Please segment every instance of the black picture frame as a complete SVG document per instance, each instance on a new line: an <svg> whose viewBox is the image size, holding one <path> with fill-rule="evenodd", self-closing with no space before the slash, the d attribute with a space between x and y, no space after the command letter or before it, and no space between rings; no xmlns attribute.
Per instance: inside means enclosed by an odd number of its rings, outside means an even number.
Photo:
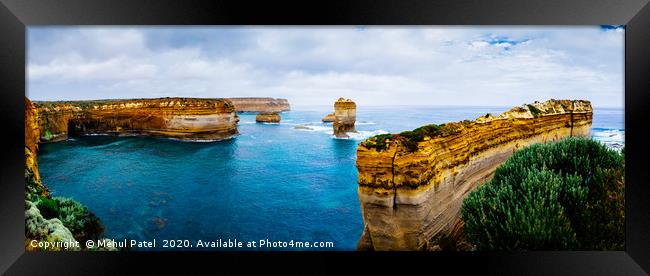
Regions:
<svg viewBox="0 0 650 276"><path fill-rule="evenodd" d="M44 1L24 0L0 0L0 110L3 124L2 163L0 172L0 271L9 275L72 274L115 274L140 270L151 273L157 271L209 269L219 271L225 269L243 273L251 269L272 272L282 270L303 274L326 271L349 271L342 263L362 272L377 271L386 273L395 270L403 273L411 269L422 269L430 274L451 269L453 273L470 271L493 274L594 275L647 275L650 271L650 174L648 159L650 136L646 130L646 110L650 110L650 7L647 0L623 1L587 0L527 0L469 1L465 0L425 1L303 1L299 2L251 1L121 1L77 0ZM26 86L26 27L40 25L188 25L200 25L486 25L625 25L625 106L626 150L626 250L605 252L581 251L523 252L262 252L257 253L227 252L25 252L24 239L24 98Z"/></svg>

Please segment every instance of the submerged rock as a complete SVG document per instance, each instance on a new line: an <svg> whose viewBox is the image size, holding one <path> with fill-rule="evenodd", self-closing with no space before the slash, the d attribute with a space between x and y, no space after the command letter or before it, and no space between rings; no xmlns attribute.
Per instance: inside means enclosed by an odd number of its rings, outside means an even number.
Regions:
<svg viewBox="0 0 650 276"><path fill-rule="evenodd" d="M308 130L312 130L314 129L304 125L298 125L293 127L295 128L293 129L303 129Z"/></svg>

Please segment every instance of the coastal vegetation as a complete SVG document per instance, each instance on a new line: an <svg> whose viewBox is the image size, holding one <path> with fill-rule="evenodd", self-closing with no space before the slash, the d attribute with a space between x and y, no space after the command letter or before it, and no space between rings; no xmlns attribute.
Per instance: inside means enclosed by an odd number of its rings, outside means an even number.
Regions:
<svg viewBox="0 0 650 276"><path fill-rule="evenodd" d="M619 153L592 139L571 137L554 143L544 144L535 144L520 150L513 155L503 164L497 168L492 179L472 192L464 201L461 211L461 217L465 224L464 229L467 239L479 250L624 250L624 151Z"/></svg>
<svg viewBox="0 0 650 276"><path fill-rule="evenodd" d="M29 241L33 240L53 242L66 242L74 240L80 242L81 248L76 248L73 250L86 249L84 241L89 240L97 240L102 238L104 228L99 219L95 214L89 211L87 207L75 200L63 197L51 197L34 176L34 174L30 169L25 169L26 191L25 216L26 223L25 234L27 248L31 249ZM52 248L53 251L58 248Z"/></svg>
<svg viewBox="0 0 650 276"><path fill-rule="evenodd" d="M542 111L538 109L538 108L531 104L528 104L527 106L530 112L534 117L538 117L542 112Z"/></svg>
<svg viewBox="0 0 650 276"><path fill-rule="evenodd" d="M379 134L368 139L361 143L364 147L369 148L373 148L377 150L378 151L382 151L387 149L389 144L392 137L392 135L390 134Z"/></svg>
<svg viewBox="0 0 650 276"><path fill-rule="evenodd" d="M469 127L472 123L470 120L465 120L457 123L437 124L430 124L419 127L411 131L404 131L396 135L384 134L377 135L368 139L361 144L367 148L373 148L380 152L389 148L390 140L399 140L401 145L405 147L408 152L414 152L418 150L418 143L424 141L426 137L431 138L441 136L449 136L458 133L461 128Z"/></svg>

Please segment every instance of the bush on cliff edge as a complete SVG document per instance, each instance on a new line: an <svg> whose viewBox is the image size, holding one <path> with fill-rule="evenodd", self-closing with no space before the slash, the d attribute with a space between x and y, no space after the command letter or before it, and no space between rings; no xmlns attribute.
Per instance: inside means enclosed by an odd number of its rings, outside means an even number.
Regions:
<svg viewBox="0 0 650 276"><path fill-rule="evenodd" d="M470 243L474 244L478 250L624 250L624 159L622 154L608 148L596 141L586 138L568 138L556 143L532 145L517 152L496 170L493 179L479 187L464 200L460 215L465 223L465 233Z"/></svg>

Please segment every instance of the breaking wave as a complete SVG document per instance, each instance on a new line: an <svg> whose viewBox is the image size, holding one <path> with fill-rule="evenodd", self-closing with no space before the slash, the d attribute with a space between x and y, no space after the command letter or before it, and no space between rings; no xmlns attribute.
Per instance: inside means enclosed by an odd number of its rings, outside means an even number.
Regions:
<svg viewBox="0 0 650 276"><path fill-rule="evenodd" d="M607 147L618 150L623 148L625 144L625 131L621 129L610 129L594 128L592 131L592 138L606 145Z"/></svg>

